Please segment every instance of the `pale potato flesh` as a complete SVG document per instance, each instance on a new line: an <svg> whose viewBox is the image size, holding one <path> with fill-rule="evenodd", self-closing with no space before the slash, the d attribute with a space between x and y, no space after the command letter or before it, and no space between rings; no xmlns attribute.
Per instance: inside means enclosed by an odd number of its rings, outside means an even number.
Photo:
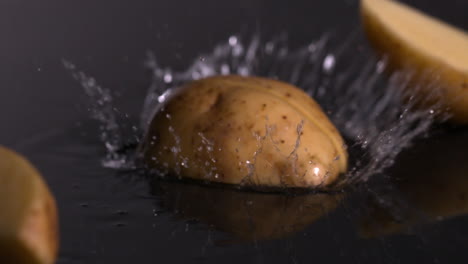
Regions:
<svg viewBox="0 0 468 264"><path fill-rule="evenodd" d="M41 177L35 168L26 160L12 151L0 146L0 263L7 263L50 264L54 263L56 258L58 245L58 222L55 201Z"/></svg>
<svg viewBox="0 0 468 264"><path fill-rule="evenodd" d="M435 87L441 88L437 92L444 105L452 116L450 120L464 124L468 123L468 34L464 31L449 25L435 18L426 15L419 11L398 2L389 0L361 0L361 11L364 28L372 44L382 53L388 56L391 68L408 70L416 74L415 79L423 83L436 83ZM427 85L426 93L432 93L435 86ZM417 87L416 82L412 86Z"/></svg>
<svg viewBox="0 0 468 264"><path fill-rule="evenodd" d="M346 172L347 162L347 155L342 137L317 104L306 94L297 88L282 82L262 78L233 76L219 76L193 82L186 85L154 116L141 148L150 167L166 169L170 173L178 176L224 183L252 186L291 187L324 187L334 182L340 174Z"/></svg>

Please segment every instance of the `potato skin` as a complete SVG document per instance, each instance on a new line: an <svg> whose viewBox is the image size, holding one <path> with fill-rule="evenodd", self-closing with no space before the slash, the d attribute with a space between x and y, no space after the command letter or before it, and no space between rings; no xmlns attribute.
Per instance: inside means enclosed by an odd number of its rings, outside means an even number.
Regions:
<svg viewBox="0 0 468 264"><path fill-rule="evenodd" d="M436 95L442 104L443 110L445 110L451 115L450 122L464 125L468 124L468 71L456 68L434 56L425 53L418 49L418 45L424 45L424 43L408 42L398 37L398 33L384 23L376 12L374 5L375 2L381 2L381 0L361 0L361 18L363 27L367 37L373 47L380 55L385 55L388 60L390 71L399 70L407 71L414 75L409 88L417 87L422 84L421 96ZM412 10L411 8L399 3L393 3L390 1L383 1L395 5L401 5L401 8ZM434 103L433 99L424 104L420 105L424 107ZM460 30L460 34L467 34L465 33ZM415 9L414 12L420 14Z"/></svg>
<svg viewBox="0 0 468 264"><path fill-rule="evenodd" d="M339 174L346 171L347 156L341 136L317 104L306 94L297 88L282 82L256 77L226 76L218 76L192 82L180 88L177 94L168 100L165 104L154 116L141 146L144 159L149 166L177 176L224 183L252 186L281 187L324 187L335 181Z"/></svg>
<svg viewBox="0 0 468 264"><path fill-rule="evenodd" d="M15 263L20 264L24 263L33 264L37 263L44 264L51 264L55 262L57 256L59 243L57 207L55 200L39 173L27 160L18 154L4 147L0 146L0 257L0 263Z"/></svg>

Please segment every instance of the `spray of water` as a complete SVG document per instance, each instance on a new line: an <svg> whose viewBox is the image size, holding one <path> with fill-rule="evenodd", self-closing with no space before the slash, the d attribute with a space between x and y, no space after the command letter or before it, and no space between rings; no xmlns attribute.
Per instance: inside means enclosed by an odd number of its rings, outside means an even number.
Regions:
<svg viewBox="0 0 468 264"><path fill-rule="evenodd" d="M65 60L63 62L64 67L72 73L72 77L80 83L83 88L85 93L88 98L88 110L91 114L91 118L99 122L99 136L106 149L106 154L102 161L102 166L110 168L122 168L126 167L128 160L126 155L118 153L123 146L125 141L122 134L118 116L118 110L114 107L112 94L109 89L104 88L99 85L94 78L87 75L83 72L77 70L75 64Z"/></svg>
<svg viewBox="0 0 468 264"><path fill-rule="evenodd" d="M289 50L285 36L281 36L269 41L262 41L256 36L244 43L239 36L230 36L227 42L216 46L212 52L200 56L184 71L177 72L159 65L154 54L150 53L145 64L152 72L152 83L145 98L141 116L140 128L144 131L149 124L153 115L178 87L185 83L210 76L231 74L259 76L276 79L291 83L302 89L318 102L348 142L351 162L351 168L340 184L367 181L371 176L380 174L394 162L396 156L404 149L408 147L415 138L426 135L435 120L443 112L436 99L436 94L418 93L424 87L411 87L411 73L396 72L389 77L384 72L386 66L385 59L376 60L363 53L356 53L352 39L339 46L332 45L329 36L325 36L299 49ZM128 168L129 159L124 155L119 155L118 151L123 141L109 91L96 84L95 80L76 70L74 65L65 61L65 66L81 84L89 98L92 117L101 123L101 139L106 146L107 154L103 162L103 166L115 168ZM416 108L423 102L429 102L426 108Z"/></svg>

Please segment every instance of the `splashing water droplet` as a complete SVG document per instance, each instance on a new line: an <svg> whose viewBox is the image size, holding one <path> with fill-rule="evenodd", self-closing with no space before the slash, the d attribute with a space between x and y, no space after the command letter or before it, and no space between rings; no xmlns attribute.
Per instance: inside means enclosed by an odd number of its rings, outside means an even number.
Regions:
<svg viewBox="0 0 468 264"><path fill-rule="evenodd" d="M170 73L166 73L163 78L164 78L164 82L167 83L171 83L172 81L172 75Z"/></svg>
<svg viewBox="0 0 468 264"><path fill-rule="evenodd" d="M62 61L65 68L71 72L73 78L79 81L89 99L89 110L93 119L97 120L100 123L99 130L100 139L104 145L107 151L106 155L101 162L104 167L113 168L121 168L133 165L128 162L126 155L121 154L118 152L124 144L124 138L122 134L116 109L113 104L113 98L110 91L98 85L98 84L94 78L90 77L83 72L78 71L75 65L67 61Z"/></svg>
<svg viewBox="0 0 468 264"><path fill-rule="evenodd" d="M274 43L270 42L268 42L265 46L265 50L266 54L272 54L274 50Z"/></svg>
<svg viewBox="0 0 468 264"><path fill-rule="evenodd" d="M335 58L333 54L328 54L325 58L323 62L323 68L326 73L330 73L333 69L335 65Z"/></svg>
<svg viewBox="0 0 468 264"><path fill-rule="evenodd" d="M170 95L172 90L167 90L166 92L161 95L157 97L158 103L164 103Z"/></svg>
<svg viewBox="0 0 468 264"><path fill-rule="evenodd" d="M238 38L235 36L231 36L228 41L229 43L229 45L233 46L237 45L238 41Z"/></svg>
<svg viewBox="0 0 468 264"><path fill-rule="evenodd" d="M382 73L385 69L386 68L386 64L385 60L381 60L377 62L376 67L378 73Z"/></svg>

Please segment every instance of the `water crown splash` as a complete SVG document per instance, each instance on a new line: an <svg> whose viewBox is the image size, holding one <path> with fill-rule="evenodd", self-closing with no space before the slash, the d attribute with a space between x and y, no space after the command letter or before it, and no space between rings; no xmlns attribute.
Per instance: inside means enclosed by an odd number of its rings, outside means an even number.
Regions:
<svg viewBox="0 0 468 264"><path fill-rule="evenodd" d="M395 72L388 79L384 73L386 59L376 60L364 54L355 54L354 49L350 48L349 41L343 46L333 49L328 35L299 49L289 50L285 36L281 36L270 41L261 41L259 36L255 36L245 44L238 35L229 36L228 41L215 47L211 53L199 56L185 71L177 71L159 66L154 54L150 53L145 64L152 71L152 83L148 90L141 113L140 128L145 131L153 116L181 85L191 81L216 75L236 74L246 76L260 76L288 82L302 89L318 102L341 133L348 140L351 163L350 169L338 185L368 181L371 176L383 173L385 169L391 166L399 153L411 144L414 139L427 134L436 117L443 112L433 94L421 96L416 89L406 89L411 83L411 73ZM92 117L101 123L101 139L107 148L107 154L103 161L103 166L119 169L128 168L129 158L117 151L123 147L122 134L116 121L118 113L112 105L112 98L109 90L101 88L93 79L77 71L72 63L64 62L66 67L81 84L89 98ZM433 102L423 109L414 107L424 101Z"/></svg>

